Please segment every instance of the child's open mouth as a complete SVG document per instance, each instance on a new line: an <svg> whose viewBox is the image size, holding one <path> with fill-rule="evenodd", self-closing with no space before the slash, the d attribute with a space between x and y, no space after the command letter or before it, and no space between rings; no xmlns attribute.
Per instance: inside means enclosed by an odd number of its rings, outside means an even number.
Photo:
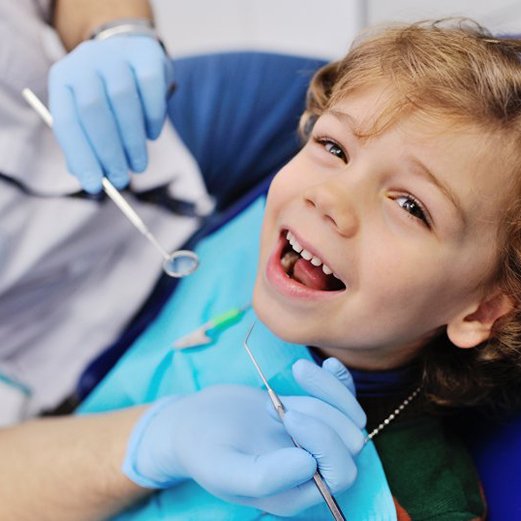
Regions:
<svg viewBox="0 0 521 521"><path fill-rule="evenodd" d="M334 275L329 267L323 263L321 259L311 254L298 243L292 233L288 231L284 231L281 237L285 237L286 243L282 249L280 259L281 266L285 273L292 279L309 288L320 291L337 291L346 289L345 284Z"/></svg>

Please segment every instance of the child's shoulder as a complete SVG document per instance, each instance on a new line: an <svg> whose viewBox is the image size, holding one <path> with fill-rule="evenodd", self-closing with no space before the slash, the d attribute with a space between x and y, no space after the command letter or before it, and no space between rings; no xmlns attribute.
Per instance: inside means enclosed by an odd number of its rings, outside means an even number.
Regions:
<svg viewBox="0 0 521 521"><path fill-rule="evenodd" d="M443 419L423 415L418 417L390 425L375 437L374 441L382 462L390 487L396 502L400 520L465 521L485 519L486 508L478 475L471 457L464 444Z"/></svg>

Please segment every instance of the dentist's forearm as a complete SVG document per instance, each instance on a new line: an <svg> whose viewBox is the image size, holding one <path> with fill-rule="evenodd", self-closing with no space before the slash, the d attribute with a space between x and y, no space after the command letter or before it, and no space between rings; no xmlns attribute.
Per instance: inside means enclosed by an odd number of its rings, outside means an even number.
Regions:
<svg viewBox="0 0 521 521"><path fill-rule="evenodd" d="M145 490L137 486L122 474L121 468L130 432L143 411L142 407L117 412L95 415L54 418L35 420L10 428L0 429L0 519L23 521L98 521L103 520L147 494Z"/></svg>
<svg viewBox="0 0 521 521"><path fill-rule="evenodd" d="M84 40L88 39L94 29L102 24L121 18L145 18L152 19L152 11L148 0L57 0L55 5L54 20L54 25L68 51Z"/></svg>

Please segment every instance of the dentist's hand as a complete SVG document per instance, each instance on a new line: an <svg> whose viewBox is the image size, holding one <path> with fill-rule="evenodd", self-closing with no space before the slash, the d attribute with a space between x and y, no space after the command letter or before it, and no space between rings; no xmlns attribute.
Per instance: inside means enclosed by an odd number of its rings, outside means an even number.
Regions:
<svg viewBox="0 0 521 521"><path fill-rule="evenodd" d="M225 500L251 506L278 515L292 515L323 501L312 479L317 466L333 494L346 489L356 480L356 466L353 457L363 448L365 416L351 390L335 376L344 367L337 361L330 358L323 369L305 360L298 361L293 368L294 376L309 396L282 397L288 408L283 425L271 411L271 402L267 402L266 391L245 386L229 385L215 386L185 397L164 399L148 410L135 427L124 464L124 473L139 485L154 488L167 488L185 479L192 479L211 493ZM295 448L288 433L303 447Z"/></svg>
<svg viewBox="0 0 521 521"><path fill-rule="evenodd" d="M129 171L142 172L148 164L146 140L158 138L164 123L167 109L166 98L172 75L171 63L160 45L153 37L129 34L100 41L92 40L86 41L52 67L49 79L49 104L53 119L53 130L64 152L69 170L75 176L86 191L94 193L100 192L102 176L106 175L117 188L124 188L129 182Z"/></svg>

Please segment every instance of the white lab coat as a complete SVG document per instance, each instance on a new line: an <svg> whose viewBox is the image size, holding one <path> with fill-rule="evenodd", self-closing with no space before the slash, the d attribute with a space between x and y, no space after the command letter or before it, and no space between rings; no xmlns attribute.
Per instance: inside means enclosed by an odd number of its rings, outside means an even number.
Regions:
<svg viewBox="0 0 521 521"><path fill-rule="evenodd" d="M160 273L162 259L155 249L136 231L109 199L103 203L60 197L48 199L30 197L0 181L0 424L20 420L20 407L4 377L20 382L32 391L26 415L33 415L43 408L53 407L72 391L84 366L116 338L149 293ZM34 189L48 193L70 193L80 189L79 183L66 171L65 162L51 132L20 96L21 88L30 87L42 100L47 101L46 83L49 66L64 53L55 33L44 21L49 11L46 0L1 0L0 5L0 172L19 179ZM174 195L203 203L208 200L197 165L169 124L160 139L150 146L150 166L146 173L133 176L134 187L147 188L175 179L170 188ZM198 225L195 219L177 217L150 205L133 201L137 210L165 247L171 249L182 244Z"/></svg>

